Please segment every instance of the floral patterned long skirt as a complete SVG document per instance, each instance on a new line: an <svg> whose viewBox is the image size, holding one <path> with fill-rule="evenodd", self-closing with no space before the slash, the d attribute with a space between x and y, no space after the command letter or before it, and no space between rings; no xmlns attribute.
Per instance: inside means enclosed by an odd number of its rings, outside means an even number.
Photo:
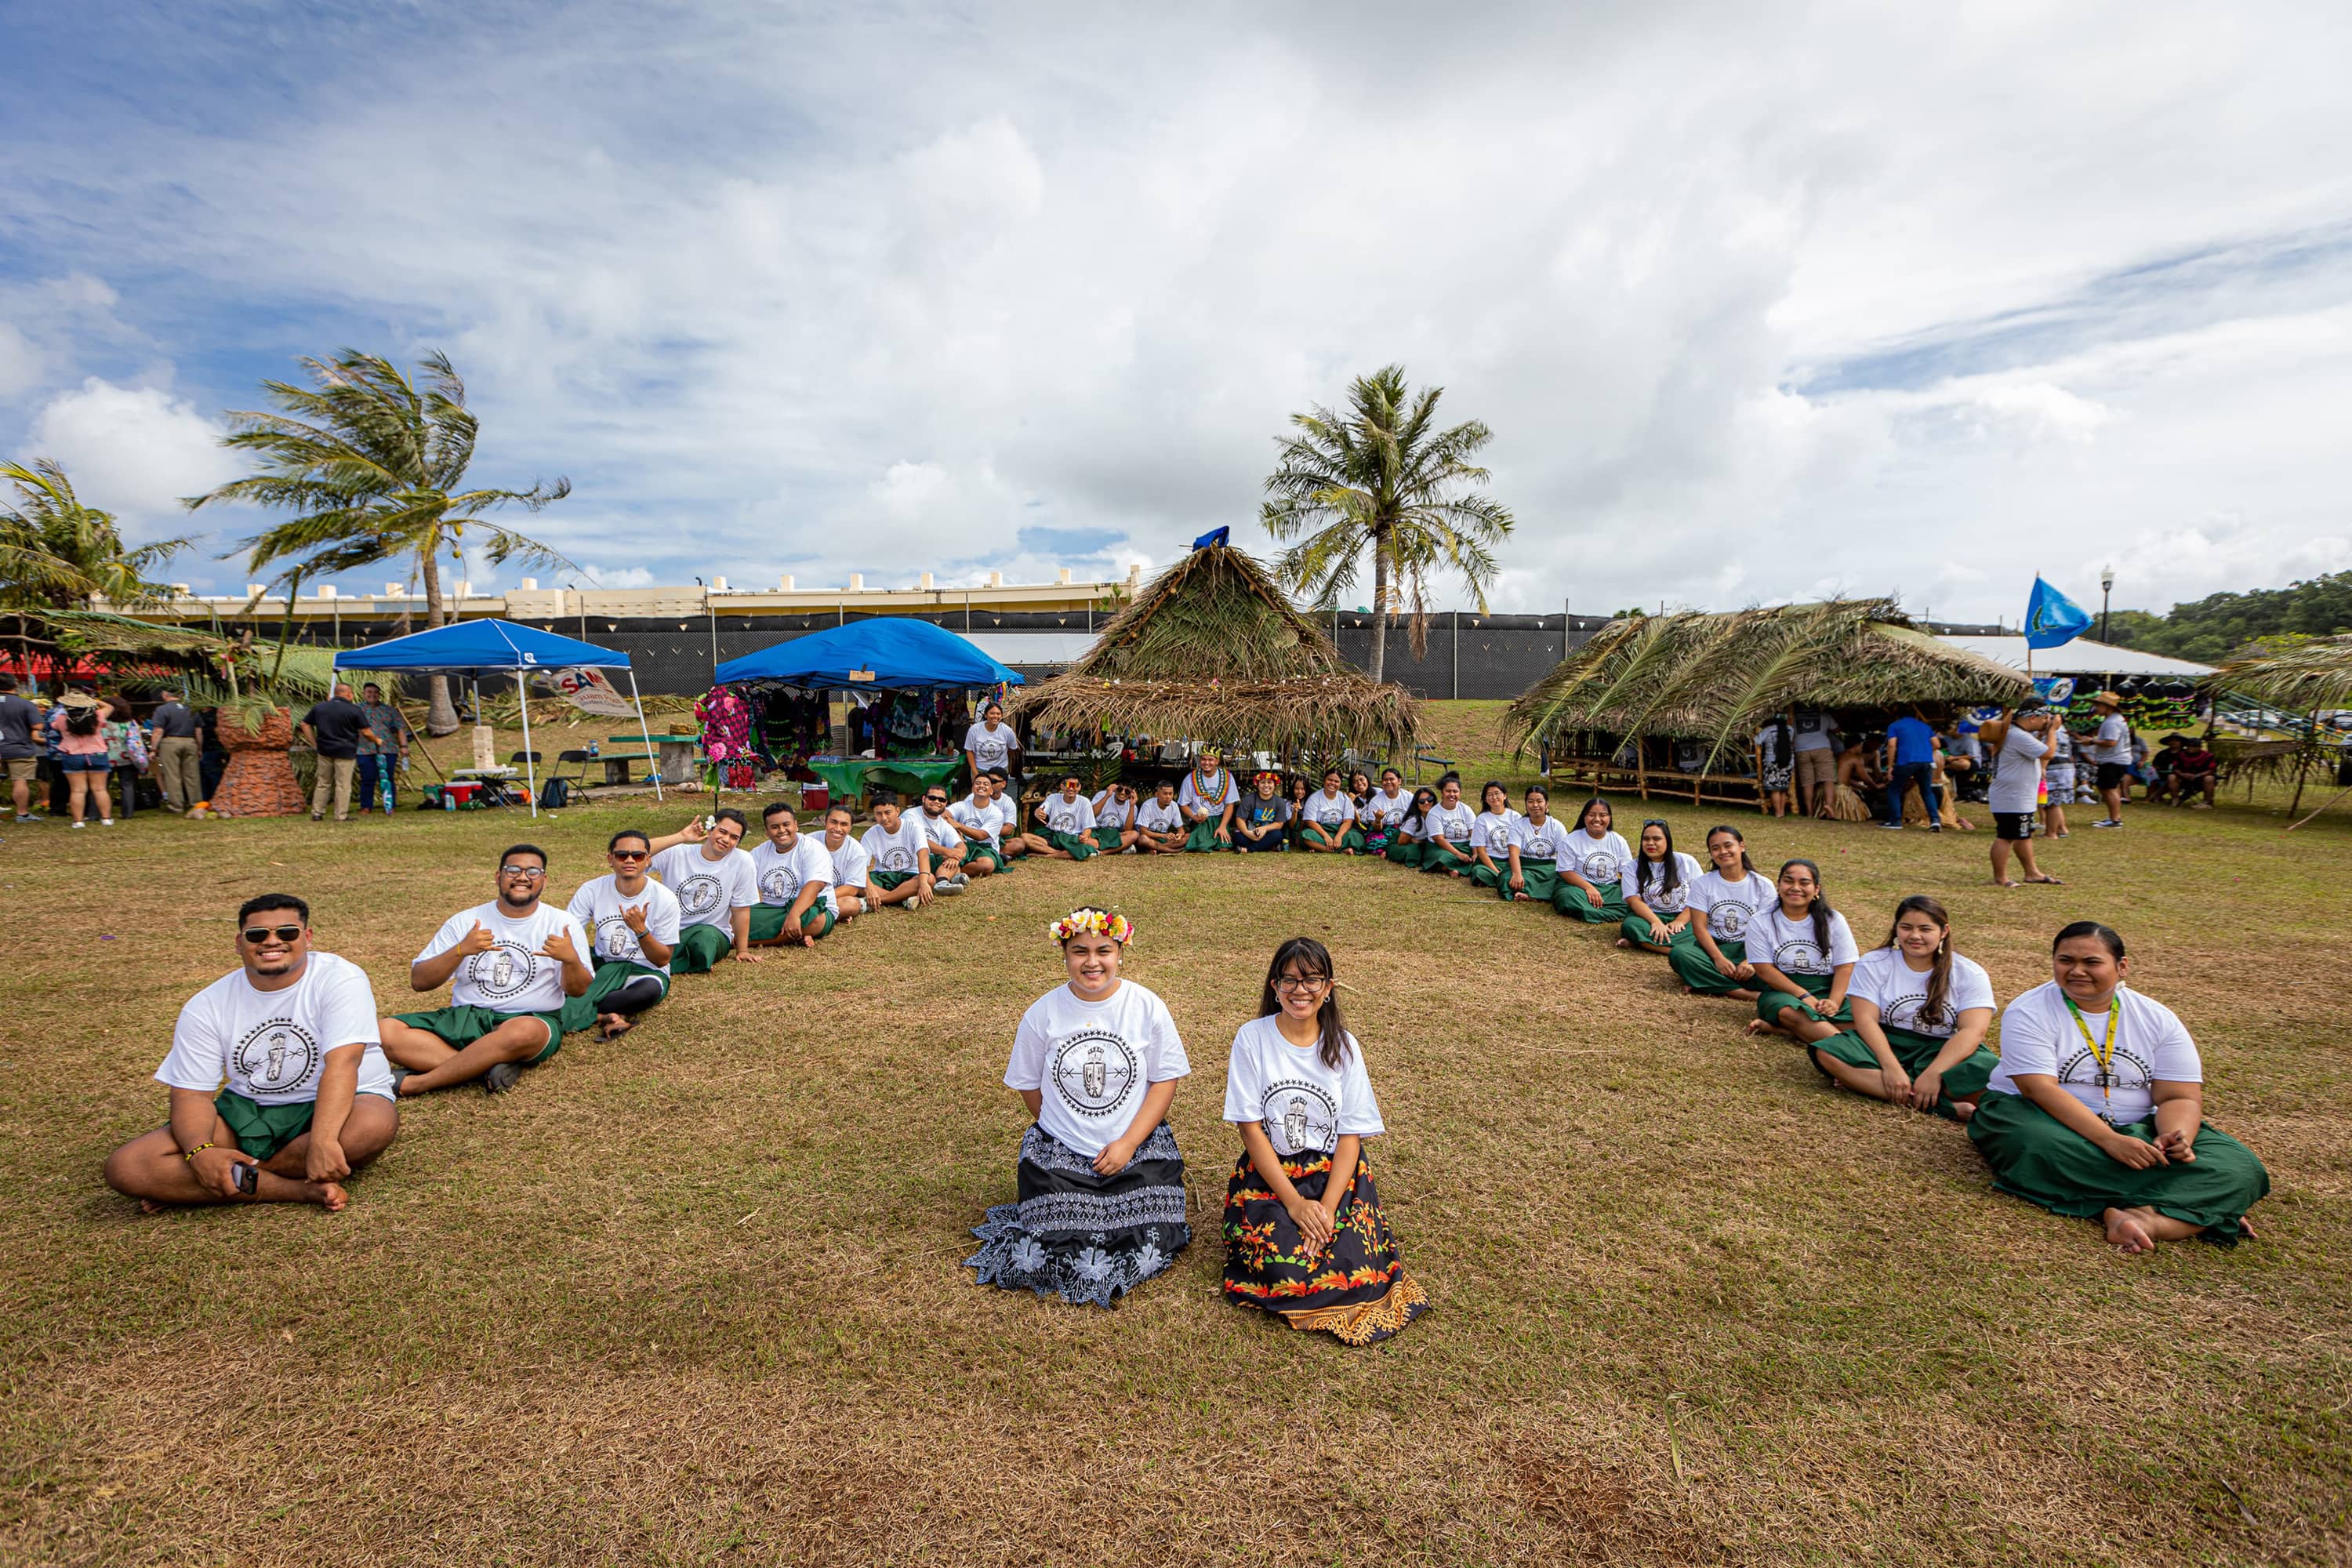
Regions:
<svg viewBox="0 0 2352 1568"><path fill-rule="evenodd" d="M1034 1124L1023 1137L1017 1173L1018 1203L990 1207L984 1224L972 1231L984 1244L964 1265L977 1270L979 1283L1057 1293L1072 1304L1110 1307L1118 1296L1168 1268L1192 1237L1186 1215L1182 1160L1171 1130L1164 1122L1149 1135L1126 1169L1108 1178L1094 1171L1091 1158L1063 1144Z"/></svg>
<svg viewBox="0 0 2352 1568"><path fill-rule="evenodd" d="M1223 1285L1228 1301L1265 1310L1299 1330L1327 1331L1349 1345L1360 1346L1391 1337L1430 1307L1427 1293L1407 1272L1378 1198L1368 1160L1359 1153L1347 1196L1337 1210L1335 1238L1321 1253L1309 1253L1293 1220L1244 1152L1230 1178L1223 1224L1228 1248ZM1332 1160L1324 1152L1286 1159L1282 1170L1303 1198L1320 1199L1331 1173Z"/></svg>

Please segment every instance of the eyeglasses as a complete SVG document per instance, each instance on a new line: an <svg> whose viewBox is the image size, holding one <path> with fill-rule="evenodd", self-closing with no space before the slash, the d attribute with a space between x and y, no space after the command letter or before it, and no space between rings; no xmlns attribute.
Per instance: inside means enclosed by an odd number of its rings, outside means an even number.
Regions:
<svg viewBox="0 0 2352 1568"><path fill-rule="evenodd" d="M1278 978L1273 983L1277 993L1287 994L1304 992L1311 994L1328 987L1331 983L1328 976L1317 976L1298 977L1286 975Z"/></svg>
<svg viewBox="0 0 2352 1568"><path fill-rule="evenodd" d="M273 937L280 942L291 943L299 938L304 928L299 924L270 927L253 927L244 929L240 934L245 942L250 945L259 945Z"/></svg>
<svg viewBox="0 0 2352 1568"><path fill-rule="evenodd" d="M625 860L642 860L649 858L649 852L645 850L633 851L614 849L608 852L610 858Z"/></svg>
<svg viewBox="0 0 2352 1568"><path fill-rule="evenodd" d="M526 867L509 864L501 866L499 872L500 876L530 880L541 880L545 879L547 872L543 867Z"/></svg>

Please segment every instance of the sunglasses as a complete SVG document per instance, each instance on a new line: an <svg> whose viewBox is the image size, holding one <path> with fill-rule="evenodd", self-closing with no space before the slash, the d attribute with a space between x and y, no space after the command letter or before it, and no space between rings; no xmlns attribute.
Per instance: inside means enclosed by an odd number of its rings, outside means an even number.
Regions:
<svg viewBox="0 0 2352 1568"><path fill-rule="evenodd" d="M509 864L500 867L499 875L529 880L542 880L547 875L546 868L538 867L526 867Z"/></svg>
<svg viewBox="0 0 2352 1568"><path fill-rule="evenodd" d="M1665 819L1649 818L1643 821L1642 826L1645 827L1651 826L1657 826L1663 827L1669 827L1669 824Z"/></svg>
<svg viewBox="0 0 2352 1568"><path fill-rule="evenodd" d="M928 795L923 797L925 804L945 804L946 798L943 795Z"/></svg>
<svg viewBox="0 0 2352 1568"><path fill-rule="evenodd" d="M300 924L268 927L257 926L245 929L239 933L246 943L257 946L273 938L281 942L290 943L299 939L304 929Z"/></svg>
<svg viewBox="0 0 2352 1568"><path fill-rule="evenodd" d="M649 852L642 849L634 851L614 849L608 852L609 858L624 860L641 860L649 858Z"/></svg>

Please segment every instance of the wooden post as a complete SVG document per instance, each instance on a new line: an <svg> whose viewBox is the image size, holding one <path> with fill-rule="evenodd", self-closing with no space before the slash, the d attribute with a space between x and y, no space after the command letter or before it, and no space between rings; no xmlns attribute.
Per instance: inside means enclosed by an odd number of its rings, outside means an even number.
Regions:
<svg viewBox="0 0 2352 1568"><path fill-rule="evenodd" d="M1634 742L1637 785L1641 798L1645 801L1649 798L1646 771L1646 752L1645 738L1637 733Z"/></svg>

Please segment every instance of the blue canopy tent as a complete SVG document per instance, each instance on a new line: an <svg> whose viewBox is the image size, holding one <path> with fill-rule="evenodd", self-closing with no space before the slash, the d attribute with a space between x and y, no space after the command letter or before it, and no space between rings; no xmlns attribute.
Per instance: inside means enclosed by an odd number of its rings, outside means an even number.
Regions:
<svg viewBox="0 0 2352 1568"><path fill-rule="evenodd" d="M453 623L373 646L337 652L333 666L386 672L465 674L478 679L482 672L512 672L517 680L521 710L527 775L534 817L538 794L530 731L527 682L530 673L576 668L631 668L628 654L497 618ZM630 674L631 696L649 757L655 753L632 670ZM662 795L658 766L653 772L658 800Z"/></svg>
<svg viewBox="0 0 2352 1568"><path fill-rule="evenodd" d="M892 616L869 618L801 637L719 665L714 679L719 686L763 679L813 689L971 689L1022 684L1024 679L960 636L918 617Z"/></svg>

